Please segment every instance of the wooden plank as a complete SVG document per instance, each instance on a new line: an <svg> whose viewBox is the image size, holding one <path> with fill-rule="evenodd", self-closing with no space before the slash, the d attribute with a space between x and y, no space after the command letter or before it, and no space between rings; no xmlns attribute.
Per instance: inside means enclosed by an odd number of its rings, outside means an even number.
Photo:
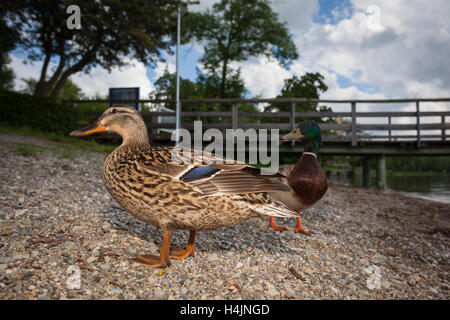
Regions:
<svg viewBox="0 0 450 320"><path fill-rule="evenodd" d="M386 135L374 135L368 136L360 135L359 137L358 135L358 140L362 140L367 139L367 140L380 139L387 139L394 142L398 139L416 139L418 135L390 135L392 136ZM421 135L422 140L424 139L428 139L432 138L437 140L441 138L443 136L441 135ZM450 138L450 135L445 136ZM391 138L391 140L388 139Z"/></svg>
<svg viewBox="0 0 450 320"><path fill-rule="evenodd" d="M293 103L291 103L291 107L290 122L290 130L292 131L296 129L296 105L293 101ZM291 142L291 146L295 146L296 143L295 140L292 140Z"/></svg>
<svg viewBox="0 0 450 320"><path fill-rule="evenodd" d="M416 117L417 113L415 112L358 112L356 113L357 117ZM429 117L434 116L438 117L443 115L450 116L450 112L444 112L435 111L431 112L421 112L420 115L421 117L425 116Z"/></svg>
<svg viewBox="0 0 450 320"><path fill-rule="evenodd" d="M307 112L303 112L299 111L300 112L296 112L296 118L323 118L321 117L335 118L340 116L343 117L351 117L351 112L315 112L311 111Z"/></svg>
<svg viewBox="0 0 450 320"><path fill-rule="evenodd" d="M357 134L356 115L356 104L357 103L353 102L351 104L351 111L352 115L351 124L351 132L352 140L351 144L353 147L357 146Z"/></svg>
<svg viewBox="0 0 450 320"><path fill-rule="evenodd" d="M420 132L421 128L420 123L420 108L419 101L416 101L416 109L417 117L416 115L417 135L417 144L419 148L420 146Z"/></svg>
<svg viewBox="0 0 450 320"><path fill-rule="evenodd" d="M199 117L197 116L204 117L231 117L233 113L229 112L224 112L216 111L212 112L206 111L186 111L181 113L183 118L184 117ZM170 116L175 117L175 113L173 112L143 112L141 113L144 118L146 117L157 116Z"/></svg>
<svg viewBox="0 0 450 320"><path fill-rule="evenodd" d="M418 127L414 124L356 124L356 131L361 130L380 131L399 130L397 131L406 130L414 130ZM257 129L268 129L291 130L291 123L247 123L240 126L244 129L252 128ZM352 124L344 124L340 125L338 124L320 123L319 126L322 130L339 130L348 131L352 130ZM421 131L426 130L442 130L446 129L450 130L450 124L434 123L436 124L421 124ZM209 123L203 122L203 128L216 128L220 129L229 128L233 128L233 123ZM158 128L175 128L175 123L147 123L147 127ZM193 123L182 123L183 127L188 129L193 128ZM395 138L395 135L391 136Z"/></svg>
<svg viewBox="0 0 450 320"><path fill-rule="evenodd" d="M370 130L377 131L384 130L382 131L395 130L416 130L417 128L417 124L390 124L392 125L386 124L358 124L357 126L357 130ZM450 129L450 125L444 125L440 123L435 123L433 124L421 124L420 127L421 130L438 130L443 129L445 128Z"/></svg>
<svg viewBox="0 0 450 320"><path fill-rule="evenodd" d="M389 137L389 141L391 141L391 130L387 131L390 133L388 133ZM391 122L391 118L389 115L388 120L388 124L391 125L392 123Z"/></svg>
<svg viewBox="0 0 450 320"><path fill-rule="evenodd" d="M244 125L241 125L242 129L246 130L247 129L251 128L258 129L273 129L286 130L290 130L291 128L291 124L289 123L248 123Z"/></svg>
<svg viewBox="0 0 450 320"><path fill-rule="evenodd" d="M441 132L442 140L445 141L446 139L446 133L445 129L442 129ZM445 125L445 115L442 115L441 118L441 124L444 125Z"/></svg>
<svg viewBox="0 0 450 320"><path fill-rule="evenodd" d="M337 123L340 125L342 125L342 116L339 116L337 119ZM338 130L338 135L341 136L342 136L342 130Z"/></svg>
<svg viewBox="0 0 450 320"><path fill-rule="evenodd" d="M233 129L237 129L238 127L238 108L237 104L233 104L232 107L232 127Z"/></svg>
<svg viewBox="0 0 450 320"><path fill-rule="evenodd" d="M398 145L388 145L384 142L381 142L379 146L374 145L360 146L357 148L351 147L349 143L347 146L343 145L326 145L322 146L319 152L319 158L321 154L334 155L376 155L383 154L386 156L419 156L442 155L450 155L450 146L435 146L429 145L425 148L418 148L415 146L415 142L409 143L405 143L406 147L401 147ZM287 152L291 154L295 152L303 152L303 145L299 145L293 148L291 147L286 148L284 147L280 147L280 152Z"/></svg>
<svg viewBox="0 0 450 320"><path fill-rule="evenodd" d="M230 104L251 103L311 103L366 103L412 103L417 101L422 102L450 102L450 98L446 97L441 98L433 98L411 99L407 98L401 99L362 99L346 100L324 99L293 98L283 98L251 99L232 98L230 99L181 99L180 101L184 104L207 103ZM103 99L89 99L87 100L63 100L64 102L77 103L107 103L111 102L116 103L124 102L153 103L157 104L162 103L175 103L175 100L171 99L117 99L113 100Z"/></svg>
<svg viewBox="0 0 450 320"><path fill-rule="evenodd" d="M351 112L296 112L296 118L318 118L327 117L331 118L344 117L351 117ZM366 118L375 117L417 117L417 112L357 112L355 117L368 117ZM226 111L182 111L182 117L232 117L232 112ZM251 118L290 118L291 114L290 112L239 112L240 115ZM174 112L153 112L140 112L144 118L161 116L168 117L176 117ZM450 116L450 112L420 112L420 117L435 117ZM94 111L85 111L85 115L99 116L101 113Z"/></svg>

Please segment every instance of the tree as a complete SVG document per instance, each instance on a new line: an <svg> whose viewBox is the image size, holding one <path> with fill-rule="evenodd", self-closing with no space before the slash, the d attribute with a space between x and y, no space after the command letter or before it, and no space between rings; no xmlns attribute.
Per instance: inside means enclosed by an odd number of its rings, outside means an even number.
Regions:
<svg viewBox="0 0 450 320"><path fill-rule="evenodd" d="M56 97L59 100L81 100L85 97L81 89L74 83L68 78L64 83L61 89ZM23 79L26 85L22 92L28 94L34 94L38 81L35 79L31 78L29 79Z"/></svg>
<svg viewBox="0 0 450 320"><path fill-rule="evenodd" d="M180 99L192 99L217 98L220 90L220 78L214 74L205 74L197 70L197 77L196 82L186 79L180 78ZM163 75L158 78L155 82L155 90L150 93L150 99L175 100L176 96L176 74L172 74L166 69ZM225 97L234 98L243 98L247 92L243 81L240 77L240 73L238 69L229 79L225 88ZM189 103L182 106L183 111L213 111L228 110L232 107L228 105L222 104ZM244 111L258 111L253 104L239 104L239 110ZM166 102L163 106L175 110L175 102ZM218 118L209 117L204 119L204 122L210 122L217 121ZM184 121L193 121L193 118L185 118Z"/></svg>
<svg viewBox="0 0 450 320"><path fill-rule="evenodd" d="M69 77L78 72L88 72L92 67L99 66L109 70L114 67L126 65L126 57L136 58L146 64L153 64L160 56L162 50L170 50L170 46L173 42L176 26L176 10L181 1L177 0L142 0L116 1L100 0L96 1L84 0L73 1L57 0L53 1L39 0L2 0L0 7L0 12L4 12L10 28L19 31L21 36L18 45L27 52L29 61L43 61L40 77L35 88L34 95L56 97ZM66 23L70 15L66 13L67 6L77 4L81 11L81 29L69 29ZM51 63L56 63L56 69L50 70Z"/></svg>
<svg viewBox="0 0 450 320"><path fill-rule="evenodd" d="M2 30L0 33L0 89L4 89L11 90L14 85L14 73L12 69L7 67L11 60L8 55L8 52L14 49L15 45L18 40L18 34L17 30L12 29L8 26L4 17L4 13L0 8L0 30Z"/></svg>
<svg viewBox="0 0 450 320"><path fill-rule="evenodd" d="M282 66L287 66L290 62L298 58L297 50L285 23L279 22L278 14L273 11L268 0L223 0L219 3L214 4L213 8L203 13L192 13L185 19L187 27L198 40L205 41L204 54L201 60L209 72L219 77L219 88L218 97L222 98L226 97L227 81L233 81L233 72L229 63L245 61L252 56L264 55L277 59Z"/></svg>
<svg viewBox="0 0 450 320"><path fill-rule="evenodd" d="M176 96L176 74L169 73L167 67L164 72L155 82L155 91L150 92L150 99L175 100ZM202 96L198 89L197 84L187 79L180 78L180 99L189 99L202 98ZM166 107L175 110L175 102L168 102L163 104Z"/></svg>
<svg viewBox="0 0 450 320"><path fill-rule="evenodd" d="M327 91L328 88L324 82L324 77L319 73L307 73L299 78L295 74L292 78L286 79L285 78L284 85L281 90L281 94L276 97L278 98L302 98L319 99L321 94ZM332 111L330 107L324 106L318 107L318 103L314 102L310 102L306 103L298 103L295 105L296 111ZM265 111L291 111L291 104L285 103L273 103L265 108ZM325 120L318 118L313 119L319 122L325 122ZM280 119L281 122L286 120Z"/></svg>
<svg viewBox="0 0 450 320"><path fill-rule="evenodd" d="M7 67L7 64L11 61L7 53L3 52L0 52L0 89L12 90L14 86L14 77L15 77L14 73L12 69Z"/></svg>
<svg viewBox="0 0 450 320"><path fill-rule="evenodd" d="M240 76L240 69L228 73L228 77L225 83L221 81L221 77L214 73L198 73L197 81L197 85L205 98L215 98L219 97L224 98L244 98L245 94L248 92L245 86L244 82Z"/></svg>

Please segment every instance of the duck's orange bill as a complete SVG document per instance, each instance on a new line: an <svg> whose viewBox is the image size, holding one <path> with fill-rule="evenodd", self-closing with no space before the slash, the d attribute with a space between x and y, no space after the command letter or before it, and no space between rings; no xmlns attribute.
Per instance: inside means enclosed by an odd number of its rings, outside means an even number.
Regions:
<svg viewBox="0 0 450 320"><path fill-rule="evenodd" d="M98 122L94 122L82 128L76 130L70 133L70 136L85 136L106 131L106 128L103 126Z"/></svg>

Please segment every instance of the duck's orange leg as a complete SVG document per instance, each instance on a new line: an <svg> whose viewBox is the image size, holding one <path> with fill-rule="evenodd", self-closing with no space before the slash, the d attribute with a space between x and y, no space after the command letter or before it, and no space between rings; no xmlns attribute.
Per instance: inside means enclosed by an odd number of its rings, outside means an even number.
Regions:
<svg viewBox="0 0 450 320"><path fill-rule="evenodd" d="M287 230L287 228L282 226L278 226L274 224L274 217L272 217L274 216L270 217L270 227L274 229L275 230L279 231L283 231Z"/></svg>
<svg viewBox="0 0 450 320"><path fill-rule="evenodd" d="M195 242L196 230L191 230L190 232L189 239L187 245L185 249L175 248L171 250L170 251L170 257L179 260L186 258L190 256L194 255L195 249Z"/></svg>
<svg viewBox="0 0 450 320"><path fill-rule="evenodd" d="M297 225L295 231L295 232L299 232L306 235L310 236L311 235L310 232L309 232L302 228L301 217L301 212L298 212Z"/></svg>
<svg viewBox="0 0 450 320"><path fill-rule="evenodd" d="M172 231L163 231L163 241L159 257L155 255L137 255L136 258L130 259L134 262L141 263L153 268L165 268L171 264L170 259L169 251L171 239Z"/></svg>

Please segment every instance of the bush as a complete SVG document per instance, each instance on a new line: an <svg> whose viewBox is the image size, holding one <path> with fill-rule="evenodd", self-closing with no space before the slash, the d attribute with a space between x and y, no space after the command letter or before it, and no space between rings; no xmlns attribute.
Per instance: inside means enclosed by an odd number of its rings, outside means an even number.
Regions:
<svg viewBox="0 0 450 320"><path fill-rule="evenodd" d="M5 123L11 126L20 127L28 127L45 132L51 132L66 135L88 122L81 117L80 111L74 108L71 104L59 102L46 98L41 98L9 91L0 91L0 122Z"/></svg>

